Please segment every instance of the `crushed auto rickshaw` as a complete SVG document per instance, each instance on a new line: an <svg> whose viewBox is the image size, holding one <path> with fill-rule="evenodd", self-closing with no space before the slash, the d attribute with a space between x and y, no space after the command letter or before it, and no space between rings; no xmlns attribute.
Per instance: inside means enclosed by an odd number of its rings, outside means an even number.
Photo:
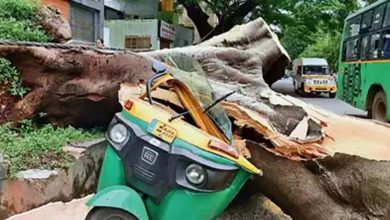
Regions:
<svg viewBox="0 0 390 220"><path fill-rule="evenodd" d="M214 98L214 93L199 64L190 57L183 55L167 58L166 63L177 68L171 68L169 72L165 64L158 62L152 63L155 74L147 81L146 87L137 87L139 91L130 94L122 104L123 110L115 115L108 127L106 134L108 145L100 174L97 192L87 203L92 209L86 218L88 220L115 219L166 220L184 219L189 220L214 219L220 215L236 195L249 177L255 174L262 174L260 170L243 157L234 146L231 124L228 117L219 103L235 92L229 92L220 98Z"/></svg>

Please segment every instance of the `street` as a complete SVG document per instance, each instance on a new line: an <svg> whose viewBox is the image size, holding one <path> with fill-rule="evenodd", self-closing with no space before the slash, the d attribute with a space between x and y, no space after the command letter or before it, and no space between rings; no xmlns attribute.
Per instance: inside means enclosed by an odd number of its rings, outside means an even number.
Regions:
<svg viewBox="0 0 390 220"><path fill-rule="evenodd" d="M272 89L283 94L289 95L297 98L305 102L322 108L340 115L348 115L360 117L368 117L366 112L356 108L343 101L336 99L330 99L327 94L322 94L317 97L303 98L298 94L294 93L293 82L291 77L287 78L284 78L276 82L272 85Z"/></svg>

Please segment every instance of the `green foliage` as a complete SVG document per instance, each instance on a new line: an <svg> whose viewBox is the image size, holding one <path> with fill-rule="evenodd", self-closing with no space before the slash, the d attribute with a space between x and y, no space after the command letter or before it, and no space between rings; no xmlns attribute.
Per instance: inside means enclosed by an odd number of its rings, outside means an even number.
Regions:
<svg viewBox="0 0 390 220"><path fill-rule="evenodd" d="M344 23L345 18L359 8L359 1L355 0L325 0L321 1L311 0L307 0L303 1L296 1L295 5L291 6L291 10L290 10L292 18L291 22L283 24L283 29L281 41L293 60L298 57L321 57L326 59L330 64L332 69L335 71L337 64L340 40L340 36Z"/></svg>
<svg viewBox="0 0 390 220"><path fill-rule="evenodd" d="M46 42L50 40L41 26L37 25L36 20L36 13L39 5L39 1L29 0L0 0L0 39L18 40L27 41Z"/></svg>
<svg viewBox="0 0 390 220"><path fill-rule="evenodd" d="M1 58L0 59L0 83L2 83L8 86L8 91L10 95L22 97L26 94L27 90L27 89L22 86L22 82L20 76L20 75L15 68L11 66L11 64L8 60Z"/></svg>
<svg viewBox="0 0 390 220"><path fill-rule="evenodd" d="M39 6L39 1L35 0L0 0L0 39L29 41L44 42L50 41L50 39L41 26L37 25L36 20L36 13ZM11 66L10 62L4 59L0 58L0 84L5 83L8 87L8 91L11 95L23 97L28 90L22 86L22 82L19 74L14 67Z"/></svg>
<svg viewBox="0 0 390 220"><path fill-rule="evenodd" d="M46 34L42 28L37 26L32 21L26 20L17 20L13 18L8 19L0 18L0 39L17 40L23 41L46 42L50 40L50 39Z"/></svg>
<svg viewBox="0 0 390 220"><path fill-rule="evenodd" d="M336 71L337 69L340 39L341 34L337 33L332 34L328 33L319 32L316 34L316 38L315 43L314 43L310 45L301 53L300 57L320 57L325 58L328 62L332 71Z"/></svg>
<svg viewBox="0 0 390 220"><path fill-rule="evenodd" d="M174 24L174 12L159 12L158 17L158 19L166 22L170 24Z"/></svg>
<svg viewBox="0 0 390 220"><path fill-rule="evenodd" d="M282 43L292 59L297 58L308 47L307 51L312 51L317 47L322 47L324 39L333 39L337 40L339 33L341 33L345 18L351 13L357 10L364 3L368 3L373 1L351 0L278 0L273 1L255 0L208 0L204 1L198 0L178 0L179 3L190 5L205 3L208 9L215 13L220 21L227 20L228 17L234 16L234 19L228 19L230 23L238 24L261 17L269 24L278 27L279 31L278 33ZM339 46L332 46L332 52L323 50L315 50L319 56L330 57L337 53ZM322 38L318 35L325 34ZM251 11L247 11L248 7Z"/></svg>
<svg viewBox="0 0 390 220"><path fill-rule="evenodd" d="M11 18L11 17L22 20L33 20L35 16L35 12L38 6L39 6L39 2L38 1L26 0L0 0L0 17L5 18Z"/></svg>
<svg viewBox="0 0 390 220"><path fill-rule="evenodd" d="M101 137L101 133L97 131L87 131L76 129L72 127L62 128L55 127L49 124L39 128L34 127L31 120L22 120L18 128L14 128L9 124L0 125L0 151L6 155L9 161L9 174L12 178L21 170L37 168L48 169L63 168L67 168L72 159L70 155L63 151L62 146L71 141L81 141Z"/></svg>
<svg viewBox="0 0 390 220"><path fill-rule="evenodd" d="M315 32L316 31L311 31L303 24L298 24L294 26L286 26L283 33L284 37L280 40L282 44L288 52L292 60L298 57L305 49L309 44L313 43L313 36Z"/></svg>

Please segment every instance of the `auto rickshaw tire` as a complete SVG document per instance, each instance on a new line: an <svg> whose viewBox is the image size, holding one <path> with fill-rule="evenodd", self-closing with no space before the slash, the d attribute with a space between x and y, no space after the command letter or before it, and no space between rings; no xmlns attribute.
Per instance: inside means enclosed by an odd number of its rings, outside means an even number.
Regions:
<svg viewBox="0 0 390 220"><path fill-rule="evenodd" d="M299 89L302 97L306 97L308 95L305 91L304 88L304 84L301 84L301 87Z"/></svg>
<svg viewBox="0 0 390 220"><path fill-rule="evenodd" d="M95 207L89 212L85 219L86 220L108 220L112 219L131 220L139 220L135 216L123 210L115 208L105 207Z"/></svg>
<svg viewBox="0 0 390 220"><path fill-rule="evenodd" d="M387 105L386 96L384 92L382 91L378 91L380 92L377 92L373 100L370 114L372 118L373 119L384 122L388 122L387 115Z"/></svg>
<svg viewBox="0 0 390 220"><path fill-rule="evenodd" d="M332 99L336 97L336 93L329 93L329 98L333 98Z"/></svg>

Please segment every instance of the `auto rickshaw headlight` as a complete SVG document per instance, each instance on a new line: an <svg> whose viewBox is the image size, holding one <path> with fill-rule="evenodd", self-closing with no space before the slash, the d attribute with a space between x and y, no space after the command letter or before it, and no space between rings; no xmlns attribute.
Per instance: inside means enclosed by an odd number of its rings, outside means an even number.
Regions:
<svg viewBox="0 0 390 220"><path fill-rule="evenodd" d="M199 185L203 184L206 180L207 178L207 174L204 168L201 166L197 164L191 164L186 168L185 172L186 178L191 184L195 185Z"/></svg>
<svg viewBox="0 0 390 220"><path fill-rule="evenodd" d="M311 79L305 79L304 82L306 84L313 84L313 80Z"/></svg>
<svg viewBox="0 0 390 220"><path fill-rule="evenodd" d="M119 123L117 124L115 124L109 131L109 136L110 140L117 144L123 144L127 139L129 135L129 131L127 129L123 124Z"/></svg>

